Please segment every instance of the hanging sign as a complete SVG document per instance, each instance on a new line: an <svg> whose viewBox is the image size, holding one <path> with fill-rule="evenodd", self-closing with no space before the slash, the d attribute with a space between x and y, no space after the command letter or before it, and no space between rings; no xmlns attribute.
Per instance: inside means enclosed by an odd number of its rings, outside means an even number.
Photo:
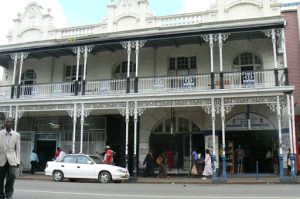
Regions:
<svg viewBox="0 0 300 199"><path fill-rule="evenodd" d="M234 131L247 130L274 130L275 128L274 126L269 120L262 116L255 113L250 113L249 115L249 119L247 118L246 113L243 113L236 115L229 119L226 123L226 130Z"/></svg>

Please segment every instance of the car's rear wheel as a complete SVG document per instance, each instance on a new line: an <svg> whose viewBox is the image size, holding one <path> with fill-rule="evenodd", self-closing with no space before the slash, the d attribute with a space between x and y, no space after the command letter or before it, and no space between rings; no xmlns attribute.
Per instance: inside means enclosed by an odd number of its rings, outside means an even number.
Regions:
<svg viewBox="0 0 300 199"><path fill-rule="evenodd" d="M64 178L64 176L62 172L60 171L54 171L53 174L53 180L57 182L59 182L63 180Z"/></svg>
<svg viewBox="0 0 300 199"><path fill-rule="evenodd" d="M111 177L110 173L106 171L102 171L102 173L101 171L98 178L99 180L99 182L103 183L107 183L111 181L112 178Z"/></svg>

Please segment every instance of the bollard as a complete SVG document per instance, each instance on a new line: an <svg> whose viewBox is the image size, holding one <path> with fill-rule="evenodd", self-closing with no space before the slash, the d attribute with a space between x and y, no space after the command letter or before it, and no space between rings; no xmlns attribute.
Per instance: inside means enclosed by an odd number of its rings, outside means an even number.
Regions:
<svg viewBox="0 0 300 199"><path fill-rule="evenodd" d="M258 181L259 180L259 176L258 165L258 161L256 161L256 180Z"/></svg>

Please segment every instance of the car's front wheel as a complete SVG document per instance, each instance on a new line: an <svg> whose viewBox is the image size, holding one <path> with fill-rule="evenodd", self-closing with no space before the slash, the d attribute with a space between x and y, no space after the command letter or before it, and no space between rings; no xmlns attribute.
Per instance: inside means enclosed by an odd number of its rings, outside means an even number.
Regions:
<svg viewBox="0 0 300 199"><path fill-rule="evenodd" d="M63 180L64 178L64 176L62 172L60 171L54 171L53 174L53 180L57 182L59 182Z"/></svg>
<svg viewBox="0 0 300 199"><path fill-rule="evenodd" d="M112 178L111 177L110 173L106 171L102 171L102 173L101 171L98 178L101 183L106 183L110 182Z"/></svg>

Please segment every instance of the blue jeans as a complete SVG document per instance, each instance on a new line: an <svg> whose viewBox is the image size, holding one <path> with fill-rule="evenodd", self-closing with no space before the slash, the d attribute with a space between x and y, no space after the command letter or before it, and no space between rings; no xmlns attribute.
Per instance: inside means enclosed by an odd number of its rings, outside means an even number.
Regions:
<svg viewBox="0 0 300 199"><path fill-rule="evenodd" d="M12 197L14 190L14 184L16 177L17 171L17 167L15 166L11 166L7 161L6 164L4 166L0 167L0 199L3 199ZM5 186L4 188L4 181L6 177L6 181Z"/></svg>

